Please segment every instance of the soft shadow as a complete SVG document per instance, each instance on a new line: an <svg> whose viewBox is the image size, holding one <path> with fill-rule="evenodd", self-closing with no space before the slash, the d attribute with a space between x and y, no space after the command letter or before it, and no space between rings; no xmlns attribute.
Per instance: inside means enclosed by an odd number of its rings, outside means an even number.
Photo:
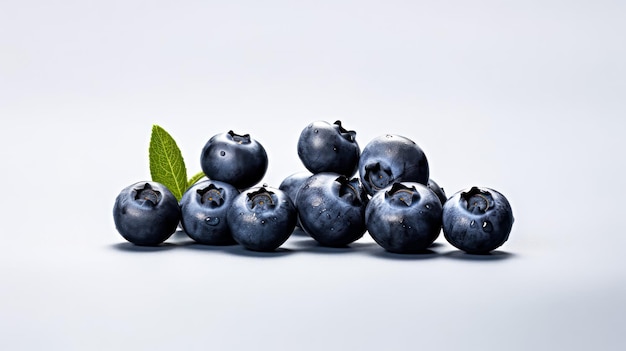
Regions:
<svg viewBox="0 0 626 351"><path fill-rule="evenodd" d="M183 245L179 245L180 248L200 251L215 252L224 252L224 253L250 257L278 257L293 253L293 250L282 247L282 246L273 251L266 251L268 252L250 250L245 248L236 242L220 245L207 245L198 243L192 240L192 241L184 243Z"/></svg>
<svg viewBox="0 0 626 351"><path fill-rule="evenodd" d="M166 251L177 247L178 245L171 243L163 243L159 245L155 246L142 246L138 245L128 242L117 243L112 245L113 248L120 251L133 252L157 252Z"/></svg>
<svg viewBox="0 0 626 351"><path fill-rule="evenodd" d="M509 259L515 257L515 255L511 253L503 251L496 250L486 254L472 254L459 250L454 250L444 254L445 257L461 260L470 261L499 261Z"/></svg>
<svg viewBox="0 0 626 351"><path fill-rule="evenodd" d="M164 242L158 245L152 246L147 246L137 245L126 241L111 245L114 248L121 251L134 252L155 252L173 249L179 247L195 242L182 230L177 230Z"/></svg>
<svg viewBox="0 0 626 351"><path fill-rule="evenodd" d="M378 257L387 259L402 260L418 260L433 259L441 257L441 254L433 250L429 249L424 250L419 252L411 253L396 253L388 251L380 247L379 250L372 251L372 255Z"/></svg>
<svg viewBox="0 0 626 351"><path fill-rule="evenodd" d="M429 247L429 249L441 247L445 246L443 244L438 242L436 242L432 243Z"/></svg>
<svg viewBox="0 0 626 351"><path fill-rule="evenodd" d="M279 257L283 257L294 253L294 251L286 248L280 247L273 251L267 251L269 252L261 251L256 251L247 249L240 245L231 246L225 247L222 250L231 254L248 257L273 258Z"/></svg>
<svg viewBox="0 0 626 351"><path fill-rule="evenodd" d="M200 251L210 251L214 252L219 251L224 252L228 251L234 247L240 245L235 242L221 245L212 245L202 244L197 242L193 241L186 242L178 246L185 249L190 249Z"/></svg>
<svg viewBox="0 0 626 351"><path fill-rule="evenodd" d="M370 243L354 242L345 246L338 247L334 247L326 246L322 245L315 240L311 238L309 239L305 239L294 241L289 241L289 246L295 247L297 251L306 252L320 253L327 254L343 254L360 252L377 246L377 243Z"/></svg>

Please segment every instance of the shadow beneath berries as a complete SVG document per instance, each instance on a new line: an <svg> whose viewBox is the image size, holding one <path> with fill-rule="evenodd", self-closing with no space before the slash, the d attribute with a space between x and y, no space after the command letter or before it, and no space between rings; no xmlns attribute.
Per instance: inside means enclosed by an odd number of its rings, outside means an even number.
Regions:
<svg viewBox="0 0 626 351"><path fill-rule="evenodd" d="M225 252L233 247L239 245L235 242L226 244L218 245L213 245L203 244L190 240L192 241L185 242L178 245L180 247L186 249L190 249L200 251L220 251Z"/></svg>
<svg viewBox="0 0 626 351"><path fill-rule="evenodd" d="M247 249L240 245L233 246L229 246L225 251L231 254L248 257L263 258L270 258L283 257L294 253L294 251L286 248L280 247L273 251L266 252L262 251L255 251Z"/></svg>
<svg viewBox="0 0 626 351"><path fill-rule="evenodd" d="M222 245L205 245L192 241L178 246L181 248L201 251L220 252L242 256L251 257L281 257L294 252L289 249L281 247L273 251L265 252L249 250L240 245L236 242Z"/></svg>
<svg viewBox="0 0 626 351"><path fill-rule="evenodd" d="M472 254L459 250L454 250L444 254L445 257L461 260L470 261L483 261L481 262L490 261L500 261L508 259L515 257L515 255L511 253L503 251L496 250L486 254Z"/></svg>
<svg viewBox="0 0 626 351"><path fill-rule="evenodd" d="M370 252L373 256L387 259L402 260L420 260L440 258L441 254L433 250L429 249L424 250L419 252L411 253L398 253L390 252L382 248L377 249Z"/></svg>
<svg viewBox="0 0 626 351"><path fill-rule="evenodd" d="M340 247L331 247L322 245L312 238L308 237L308 239L292 240L288 242L289 246L294 247L295 250L301 252L308 252L328 254L344 254L361 252L370 248L378 246L374 243L368 243L354 242L348 245Z"/></svg>
<svg viewBox="0 0 626 351"><path fill-rule="evenodd" d="M163 243L159 245L153 246L144 246L138 245L128 242L117 243L112 245L113 248L120 251L133 252L158 252L165 251L176 248L178 245L171 243Z"/></svg>
<svg viewBox="0 0 626 351"><path fill-rule="evenodd" d="M445 246L443 244L438 242L435 242L431 244L428 248L428 249L439 248L437 247L441 247Z"/></svg>
<svg viewBox="0 0 626 351"><path fill-rule="evenodd" d="M416 252L404 253L400 253L388 251L378 245L375 250L370 250L370 255L375 257L394 260L405 261L427 260L441 257L440 253L429 248L425 250Z"/></svg>

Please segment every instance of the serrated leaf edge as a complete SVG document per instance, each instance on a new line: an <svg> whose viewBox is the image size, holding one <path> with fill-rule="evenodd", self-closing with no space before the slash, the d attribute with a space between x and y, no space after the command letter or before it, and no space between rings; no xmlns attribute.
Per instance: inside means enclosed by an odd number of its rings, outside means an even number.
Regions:
<svg viewBox="0 0 626 351"><path fill-rule="evenodd" d="M151 176L153 181L160 182L167 186L179 201L187 187L187 182L186 168L182 154L173 137L163 128L157 125L153 125L149 149L149 160ZM159 171L156 166L158 164L163 164L156 159L160 157L156 152L159 148L164 151L167 164L165 168L165 173ZM176 169L172 163L172 155L179 158L181 163L181 170ZM165 142L166 138L171 141L171 148Z"/></svg>

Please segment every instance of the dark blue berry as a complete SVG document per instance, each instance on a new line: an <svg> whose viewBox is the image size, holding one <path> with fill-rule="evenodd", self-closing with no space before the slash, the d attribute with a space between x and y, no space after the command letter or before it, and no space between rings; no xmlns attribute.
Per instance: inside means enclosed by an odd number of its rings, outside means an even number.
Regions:
<svg viewBox="0 0 626 351"><path fill-rule="evenodd" d="M228 224L234 239L246 249L257 251L273 251L280 247L289 237L295 228L297 215L295 208L286 193L278 189L266 187L256 187L241 192L234 200L227 213Z"/></svg>
<svg viewBox="0 0 626 351"><path fill-rule="evenodd" d="M203 148L201 155L201 167L206 176L210 179L226 182L234 186L238 189L244 189L253 186L262 180L267 170L268 164L268 158L265 150L262 145L248 134L242 136L230 131L227 133L223 133L215 135L207 142Z"/></svg>
<svg viewBox="0 0 626 351"><path fill-rule="evenodd" d="M467 190L459 191L447 200L443 207L443 233L448 242L457 248L468 253L479 254L486 254L504 244L508 239L514 220L511 207L505 196L495 190L484 187L473 187Z"/></svg>
<svg viewBox="0 0 626 351"><path fill-rule="evenodd" d="M297 194L300 188L304 183L312 174L309 172L298 172L290 175L283 180L279 186L279 189L283 191L287 194L295 207L296 202ZM299 227L301 227L300 223L298 218L297 225Z"/></svg>
<svg viewBox="0 0 626 351"><path fill-rule="evenodd" d="M429 179L426 185L432 191L436 194L440 201L442 205L447 201L447 197L443 188L438 185L434 180L430 179Z"/></svg>
<svg viewBox="0 0 626 351"><path fill-rule="evenodd" d="M170 190L160 183L148 181L136 183L125 188L120 192L116 199L113 210L115 226L119 233L128 241L137 245L148 246L159 245L169 238L176 230L181 218L180 208L177 200Z"/></svg>
<svg viewBox="0 0 626 351"><path fill-rule="evenodd" d="M298 141L297 148L298 155L304 166L312 173L328 172L332 172L344 175L350 177L356 173L360 154L360 148L356 140L356 132L347 130L343 128L341 122L337 121L332 124L325 121L317 121L308 125L301 133Z"/></svg>
<svg viewBox="0 0 626 351"><path fill-rule="evenodd" d="M224 182L213 180L205 180L197 183L188 189L184 194L180 202L182 217L181 223L184 231L194 240L199 243L209 245L225 245L235 243L227 223L226 214L228 209L239 192L234 186Z"/></svg>
<svg viewBox="0 0 626 351"><path fill-rule="evenodd" d="M425 251L438 237L441 230L442 206L437 196L423 184L411 182L396 183L376 193L372 198L366 208L365 217L368 232L377 243L386 250L395 253L413 253Z"/></svg>
<svg viewBox="0 0 626 351"><path fill-rule="evenodd" d="M403 136L388 134L377 137L370 141L364 148L360 157L359 164L359 172L361 183L369 195L371 195L395 182L415 182L423 184L427 184L429 177L429 167L427 159L422 149L413 141Z"/></svg>
<svg viewBox="0 0 626 351"><path fill-rule="evenodd" d="M365 209L368 199L357 178L350 179L342 175L324 172L313 175L307 179L298 192L296 206L302 229L323 246L340 247L345 246L361 238L366 230L365 223Z"/></svg>

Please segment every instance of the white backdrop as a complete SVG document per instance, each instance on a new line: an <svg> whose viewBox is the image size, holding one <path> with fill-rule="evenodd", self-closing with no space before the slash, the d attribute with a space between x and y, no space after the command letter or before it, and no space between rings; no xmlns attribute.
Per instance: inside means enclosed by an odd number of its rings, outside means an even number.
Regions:
<svg viewBox="0 0 626 351"><path fill-rule="evenodd" d="M32 1L0 1L0 146L3 226L0 259L0 348L7 350L51 349L346 350L393 349L624 350L626 278L621 204L624 194L624 117L626 113L626 46L624 42L626 6L621 1L231 1ZM113 200L124 186L149 178L148 145L152 124L162 125L178 141L190 174L198 172L201 147L212 135L230 130L251 134L265 146L270 162L264 182L276 187L285 176L304 169L297 156L296 143L301 130L312 120L338 120L356 132L360 146L382 133L397 133L413 139L426 151L433 178L450 194L473 185L489 186L503 192L511 202L516 220L509 241L491 256L481 259L460 253L439 237L431 255L387 255L367 234L348 249L325 249L297 232L276 254L258 254L236 247L201 247L178 234L160 248L140 249L122 241L112 221Z"/></svg>

